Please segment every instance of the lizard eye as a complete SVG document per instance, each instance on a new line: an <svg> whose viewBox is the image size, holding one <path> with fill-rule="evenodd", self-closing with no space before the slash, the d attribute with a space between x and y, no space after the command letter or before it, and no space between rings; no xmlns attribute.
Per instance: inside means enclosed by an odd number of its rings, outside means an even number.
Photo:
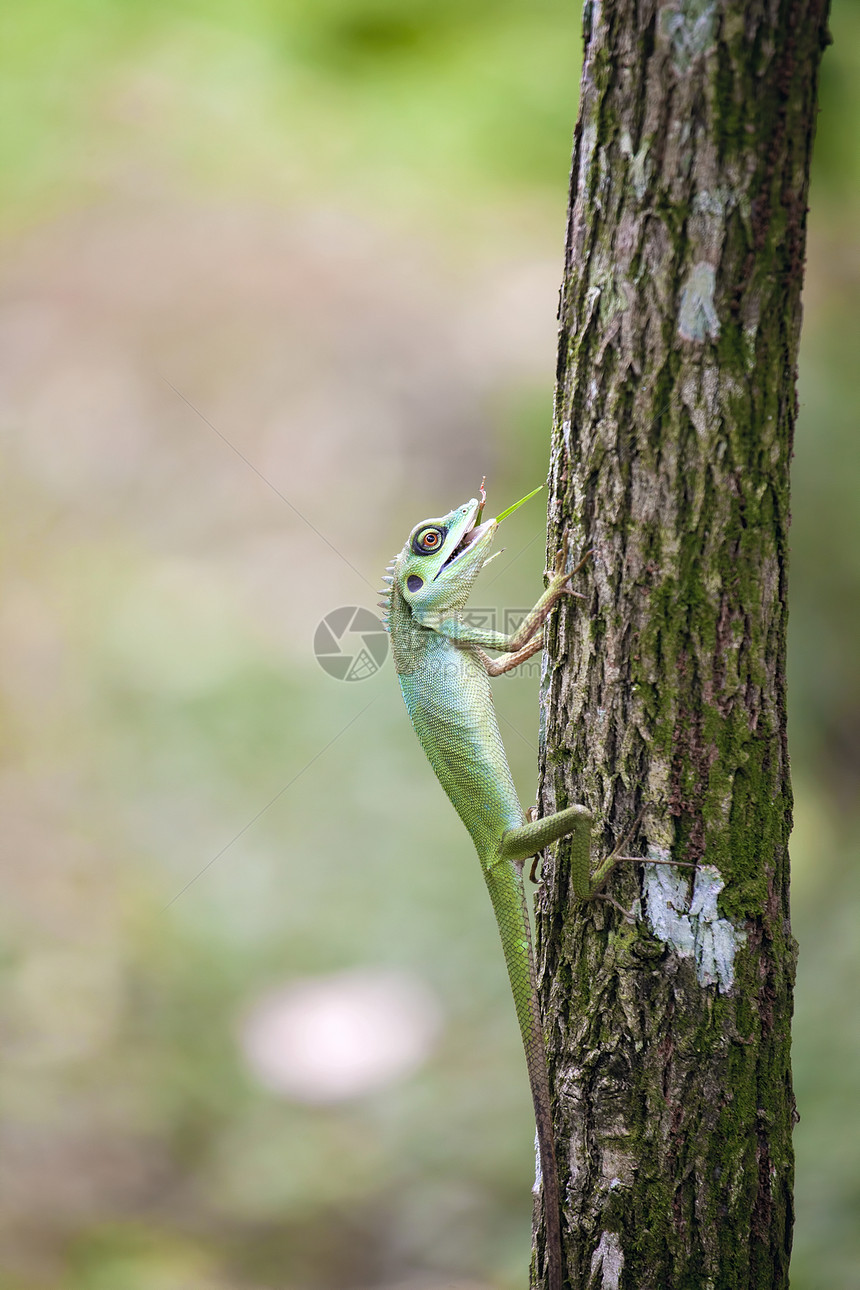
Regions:
<svg viewBox="0 0 860 1290"><path fill-rule="evenodd" d="M433 526L420 531L413 539L412 548L415 553L420 555L433 553L441 548L446 534L446 530Z"/></svg>

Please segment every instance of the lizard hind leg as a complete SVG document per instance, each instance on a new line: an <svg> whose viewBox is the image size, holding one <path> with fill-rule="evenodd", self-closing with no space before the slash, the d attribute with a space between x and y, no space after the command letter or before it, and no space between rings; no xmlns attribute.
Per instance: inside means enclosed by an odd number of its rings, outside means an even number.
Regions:
<svg viewBox="0 0 860 1290"><path fill-rule="evenodd" d="M497 854L498 860L509 860L521 863L560 838L571 836L571 853L578 858L584 855L586 866L589 862L591 845L592 814L585 806L574 805L539 819L530 819L522 825L508 830L502 837Z"/></svg>

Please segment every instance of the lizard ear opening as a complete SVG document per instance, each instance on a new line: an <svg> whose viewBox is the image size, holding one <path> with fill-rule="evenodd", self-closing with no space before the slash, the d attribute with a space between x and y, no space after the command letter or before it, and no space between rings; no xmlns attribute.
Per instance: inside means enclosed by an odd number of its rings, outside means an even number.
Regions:
<svg viewBox="0 0 860 1290"><path fill-rule="evenodd" d="M412 574L406 579L406 584L409 591L414 593L421 589L424 584L423 579L416 574Z"/></svg>

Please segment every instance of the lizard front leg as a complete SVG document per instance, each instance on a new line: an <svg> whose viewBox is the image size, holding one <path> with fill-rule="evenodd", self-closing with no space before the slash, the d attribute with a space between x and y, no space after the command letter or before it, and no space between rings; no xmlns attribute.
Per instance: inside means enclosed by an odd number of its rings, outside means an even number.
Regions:
<svg viewBox="0 0 860 1290"><path fill-rule="evenodd" d="M542 627L551 610L564 594L582 599L581 593L574 592L568 583L582 568L593 552L588 551L576 567L569 571L565 570L568 551L568 538L565 534L562 549L558 552L548 587L514 632L507 633L479 628L462 621L462 616L427 611L423 612L413 611L413 615L422 626L431 628L457 645L474 646L517 654L527 646ZM540 645L536 645L532 652L536 652ZM531 655L523 655L520 662Z"/></svg>

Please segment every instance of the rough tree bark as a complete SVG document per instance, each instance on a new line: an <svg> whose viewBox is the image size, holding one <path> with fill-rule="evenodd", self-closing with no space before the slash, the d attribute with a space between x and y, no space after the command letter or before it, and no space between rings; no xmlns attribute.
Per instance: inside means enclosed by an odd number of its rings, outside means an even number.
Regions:
<svg viewBox="0 0 860 1290"><path fill-rule="evenodd" d="M826 38L827 2L589 1L584 14L585 57L573 157L551 473L551 552L565 530L595 553L578 589L588 595L559 614L547 647L543 683L542 814L579 801L595 810L605 855L644 811L626 853L694 862L698 870L626 864L616 871L608 890L625 908L641 902L635 924L606 902L577 903L567 880L564 843L548 869L538 908L542 986L553 1080L568 1281L575 1290L764 1289L787 1286L792 1224L792 1095L789 1048L795 949L789 926L787 845L792 811L786 746L785 655L789 481L809 170L819 62Z"/></svg>

